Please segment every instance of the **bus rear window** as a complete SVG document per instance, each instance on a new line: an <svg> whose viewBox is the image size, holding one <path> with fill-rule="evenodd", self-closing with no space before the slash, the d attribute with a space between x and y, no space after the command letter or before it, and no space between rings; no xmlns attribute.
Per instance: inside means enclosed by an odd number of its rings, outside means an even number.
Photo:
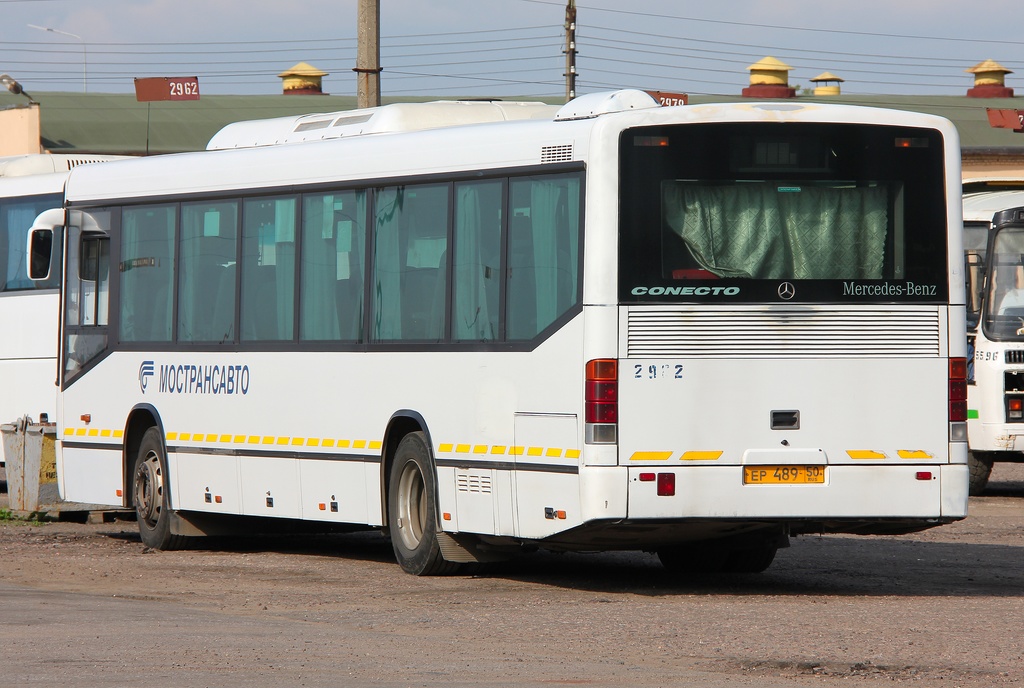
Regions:
<svg viewBox="0 0 1024 688"><path fill-rule="evenodd" d="M626 131L621 141L620 296L623 301L699 300L727 296L733 301L795 300L800 301L942 301L947 299L944 189L942 139L937 131L863 125L731 123L648 128ZM657 147L642 143L654 137L663 142ZM789 285L780 298L780 285Z"/></svg>

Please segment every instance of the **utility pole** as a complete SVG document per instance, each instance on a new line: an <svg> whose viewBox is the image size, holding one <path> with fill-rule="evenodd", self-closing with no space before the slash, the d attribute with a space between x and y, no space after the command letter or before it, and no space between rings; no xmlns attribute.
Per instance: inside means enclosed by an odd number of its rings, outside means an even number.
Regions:
<svg viewBox="0 0 1024 688"><path fill-rule="evenodd" d="M566 79L566 103L576 97L576 67L575 60L577 52L575 39L577 10L576 9L575 0L568 0L565 17L566 45L564 52L566 56L566 70L564 75Z"/></svg>
<svg viewBox="0 0 1024 688"><path fill-rule="evenodd" d="M357 64L353 71L357 72L357 108L377 107L381 105L380 84L380 57L379 40L380 0L358 0L357 31Z"/></svg>

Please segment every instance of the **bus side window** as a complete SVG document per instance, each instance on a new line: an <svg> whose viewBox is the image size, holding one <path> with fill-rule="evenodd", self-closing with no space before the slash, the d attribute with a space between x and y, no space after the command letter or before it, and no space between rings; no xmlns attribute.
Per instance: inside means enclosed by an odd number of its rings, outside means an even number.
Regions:
<svg viewBox="0 0 1024 688"><path fill-rule="evenodd" d="M144 341L169 342L172 337L172 304L174 277L174 243L178 212L174 206L151 206L125 209L122 214L120 273L119 340L138 342Z"/></svg>
<svg viewBox="0 0 1024 688"><path fill-rule="evenodd" d="M233 202L187 204L182 206L181 277L179 284L178 338L186 342L227 342L233 340L234 332L238 223L238 206Z"/></svg>
<svg viewBox="0 0 1024 688"><path fill-rule="evenodd" d="M511 340L527 340L537 336L579 302L578 284L579 270L580 190L579 178L571 175L554 175L534 178L513 179L510 185L510 211L508 247L507 338Z"/></svg>
<svg viewBox="0 0 1024 688"><path fill-rule="evenodd" d="M365 247L366 191L347 191L333 194L308 194L303 197L302 241L300 303L300 338L305 341L336 341L353 342L362 340Z"/></svg>
<svg viewBox="0 0 1024 688"><path fill-rule="evenodd" d="M241 340L246 341L284 341L293 339L296 248L296 223L297 201L291 197L246 200L244 205L242 236Z"/></svg>

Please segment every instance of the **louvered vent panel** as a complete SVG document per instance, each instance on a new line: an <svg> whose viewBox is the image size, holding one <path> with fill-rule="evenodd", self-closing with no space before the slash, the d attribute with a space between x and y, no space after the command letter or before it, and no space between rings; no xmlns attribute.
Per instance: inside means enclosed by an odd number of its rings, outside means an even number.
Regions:
<svg viewBox="0 0 1024 688"><path fill-rule="evenodd" d="M1024 363L1024 350L1005 350L1005 363L1020 364Z"/></svg>
<svg viewBox="0 0 1024 688"><path fill-rule="evenodd" d="M565 144L563 145L556 145L542 146L541 153L541 163L571 162L573 158L573 148L572 144Z"/></svg>
<svg viewBox="0 0 1024 688"><path fill-rule="evenodd" d="M651 309L630 308L627 315L627 356L632 357L752 358L787 358L902 357L934 357L941 353L941 332L938 309L833 311L827 312L804 310L771 311Z"/></svg>
<svg viewBox="0 0 1024 688"><path fill-rule="evenodd" d="M456 475L457 485L457 490L462 492L481 493L491 493L492 489L491 478L489 474L482 474L465 471L457 471Z"/></svg>

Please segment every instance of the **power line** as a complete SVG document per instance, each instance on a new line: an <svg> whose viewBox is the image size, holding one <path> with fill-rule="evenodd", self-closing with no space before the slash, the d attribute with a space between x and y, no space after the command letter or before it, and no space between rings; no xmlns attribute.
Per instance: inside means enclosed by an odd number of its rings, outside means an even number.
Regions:
<svg viewBox="0 0 1024 688"><path fill-rule="evenodd" d="M976 43L980 42L1020 46L1024 45L1024 41L1013 41L956 37L948 37L872 32L777 25L770 24L709 19L685 16L652 13L595 7L585 7L584 12L600 12L631 16L652 18L662 20L668 19L758 29L768 29L841 35L921 40L932 40ZM562 6L562 3L551 0L517 0L521 2L554 6Z"/></svg>

